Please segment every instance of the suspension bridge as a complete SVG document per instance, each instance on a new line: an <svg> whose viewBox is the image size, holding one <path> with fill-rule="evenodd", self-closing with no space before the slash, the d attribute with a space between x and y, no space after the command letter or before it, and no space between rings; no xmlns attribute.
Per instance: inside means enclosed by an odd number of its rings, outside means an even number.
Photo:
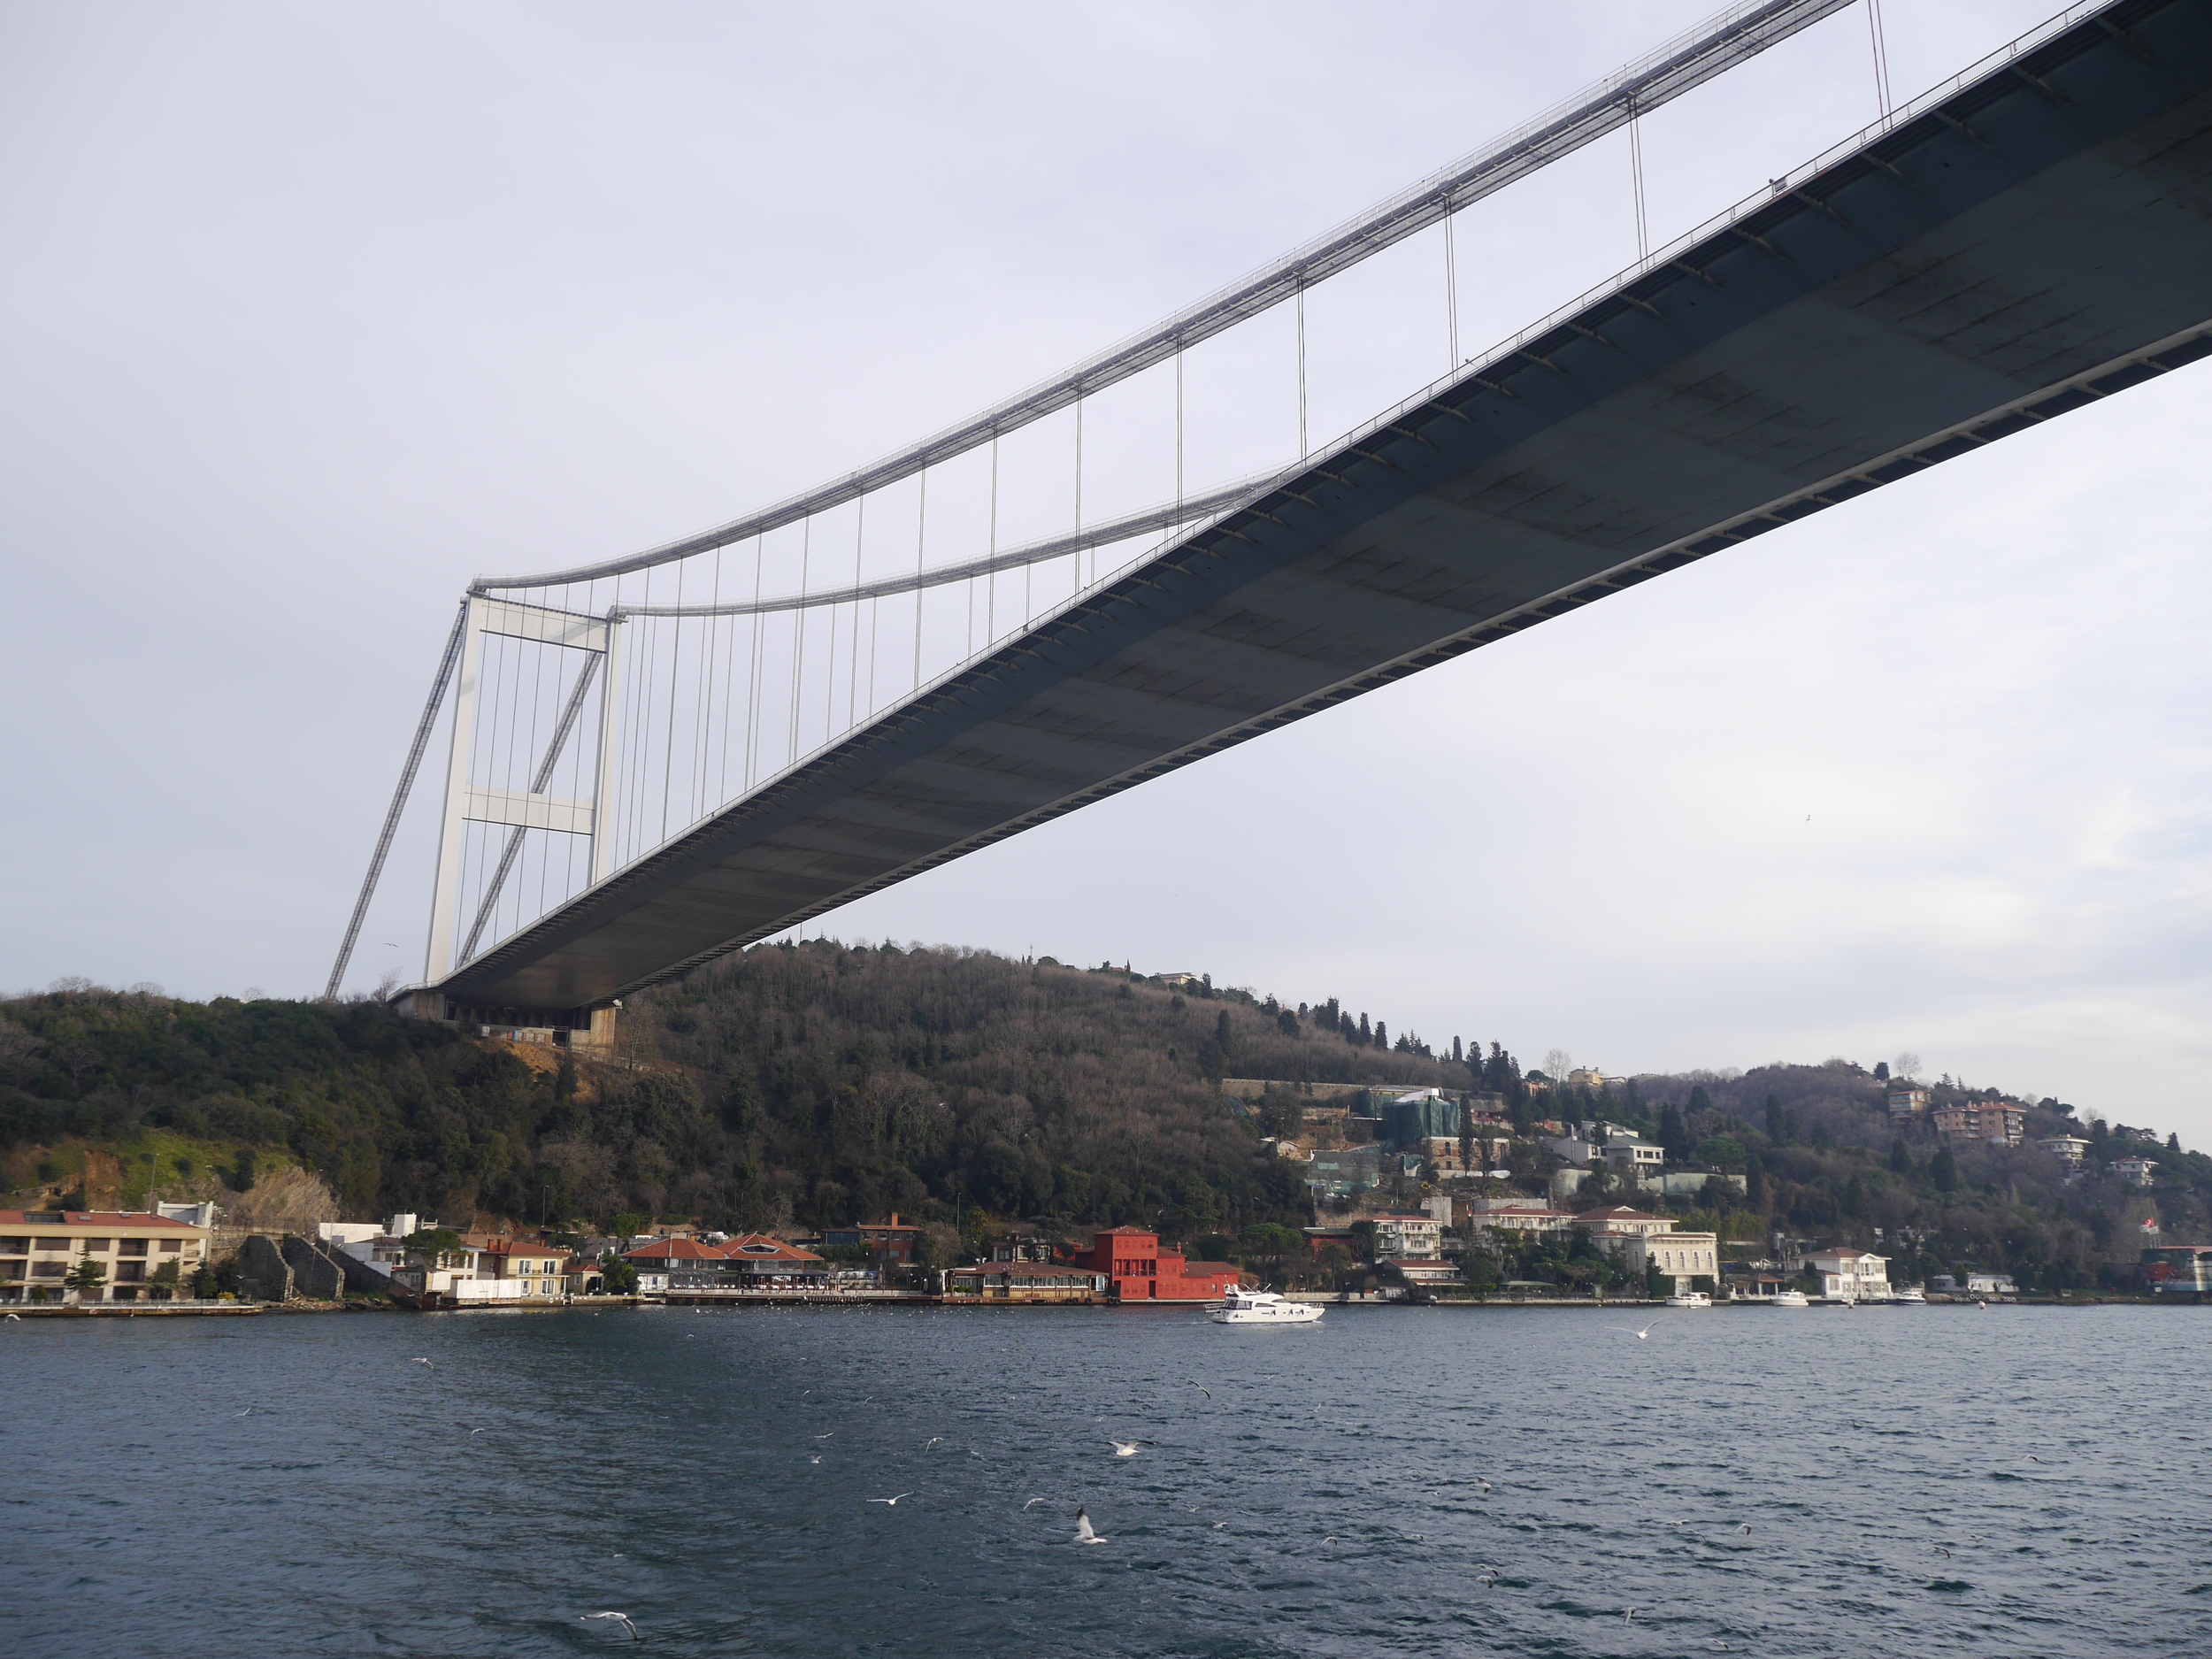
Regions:
<svg viewBox="0 0 2212 1659"><path fill-rule="evenodd" d="M1457 335L1453 219L1484 196L1610 132L1636 135L1639 117L1837 12L1847 0L1742 3L1459 162L1141 334L918 444L745 518L646 551L558 571L478 577L463 596L333 974L336 995L414 782L442 719L449 732L425 972L401 1001L422 1016L584 1033L622 995L1149 779L2212 355L2212 0L2123 0L2075 6L1906 104L1890 106L1878 12L1863 4L1881 112L1875 123L1666 246L1647 246L1638 173L1637 262L1494 348L1463 355ZM1443 240L1448 372L1348 434L1316 443L1308 434L1305 303L1314 288L1386 248L1434 229ZM1294 320L1297 457L1255 474L1187 490L1183 365L1194 347L1284 307ZM1085 519L1085 418L1109 389L1143 376L1174 383L1172 493ZM1066 443L1063 529L1001 545L1002 456L1011 435L1049 421ZM947 515L956 484L988 505Z"/></svg>

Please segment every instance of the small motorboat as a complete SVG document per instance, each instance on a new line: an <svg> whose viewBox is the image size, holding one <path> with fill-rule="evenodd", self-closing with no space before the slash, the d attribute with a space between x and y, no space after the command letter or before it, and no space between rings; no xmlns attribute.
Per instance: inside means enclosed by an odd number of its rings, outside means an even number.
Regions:
<svg viewBox="0 0 2212 1659"><path fill-rule="evenodd" d="M1694 1291L1676 1294L1668 1297L1665 1303L1667 1308L1686 1310L1699 1309L1710 1309L1713 1305L1712 1299L1709 1294Z"/></svg>
<svg viewBox="0 0 2212 1659"><path fill-rule="evenodd" d="M1212 1322L1224 1324L1271 1325L1295 1325L1317 1322L1323 1317L1324 1309L1317 1304L1289 1302L1273 1292L1238 1290L1230 1291L1223 1303L1210 1315Z"/></svg>
<svg viewBox="0 0 2212 1659"><path fill-rule="evenodd" d="M1806 1309L1809 1307L1809 1301L1803 1292L1792 1288L1778 1291L1771 1300L1771 1305L1778 1308Z"/></svg>
<svg viewBox="0 0 2212 1659"><path fill-rule="evenodd" d="M1894 1304L1908 1306L1927 1306L1924 1293L1917 1286L1908 1286L1895 1292L1890 1299Z"/></svg>

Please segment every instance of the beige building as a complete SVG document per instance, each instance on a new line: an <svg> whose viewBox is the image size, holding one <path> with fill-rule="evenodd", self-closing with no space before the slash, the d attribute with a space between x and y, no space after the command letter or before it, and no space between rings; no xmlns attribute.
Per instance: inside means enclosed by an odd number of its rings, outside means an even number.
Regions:
<svg viewBox="0 0 2212 1659"><path fill-rule="evenodd" d="M150 1212L30 1211L0 1210L0 1302L126 1302L189 1295L189 1279L208 1260L211 1230ZM65 1292L63 1282L73 1268L87 1259L102 1268L104 1281L96 1289Z"/></svg>
<svg viewBox="0 0 2212 1659"><path fill-rule="evenodd" d="M1637 1236L1626 1244L1627 1264L1632 1272L1646 1272L1652 1266L1672 1278L1677 1294L1693 1288L1693 1279L1701 1276L1717 1282L1717 1238L1715 1233L1668 1231Z"/></svg>
<svg viewBox="0 0 2212 1659"><path fill-rule="evenodd" d="M566 1279L562 1270L566 1252L535 1241L500 1237L476 1241L476 1279L512 1286L511 1294L526 1297L549 1297L566 1294Z"/></svg>

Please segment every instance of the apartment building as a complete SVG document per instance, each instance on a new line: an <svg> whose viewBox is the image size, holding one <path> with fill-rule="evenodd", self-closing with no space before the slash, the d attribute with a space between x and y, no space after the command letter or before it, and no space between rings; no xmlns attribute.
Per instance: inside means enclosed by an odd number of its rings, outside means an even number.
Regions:
<svg viewBox="0 0 2212 1659"><path fill-rule="evenodd" d="M188 1280L209 1258L211 1229L147 1211L102 1212L0 1210L0 1302L68 1301L80 1303L126 1302L189 1294ZM96 1287L68 1292L63 1282L73 1268L88 1261L100 1268L102 1282Z"/></svg>

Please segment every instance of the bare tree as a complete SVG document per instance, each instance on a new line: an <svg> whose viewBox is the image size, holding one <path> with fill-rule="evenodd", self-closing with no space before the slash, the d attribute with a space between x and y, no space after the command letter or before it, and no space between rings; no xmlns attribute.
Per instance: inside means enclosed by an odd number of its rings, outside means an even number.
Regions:
<svg viewBox="0 0 2212 1659"><path fill-rule="evenodd" d="M1916 1079L1924 1065L1920 1056L1909 1050L1899 1054L1892 1062L1893 1076L1908 1080Z"/></svg>

